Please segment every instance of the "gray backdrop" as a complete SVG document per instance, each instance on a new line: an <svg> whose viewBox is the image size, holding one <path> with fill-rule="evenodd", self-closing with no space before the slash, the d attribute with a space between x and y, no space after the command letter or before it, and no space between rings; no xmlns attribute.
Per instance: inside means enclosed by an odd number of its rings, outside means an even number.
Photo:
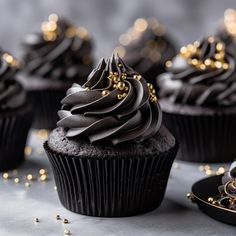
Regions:
<svg viewBox="0 0 236 236"><path fill-rule="evenodd" d="M27 32L39 30L41 22L46 19L49 14L53 12L57 13L66 17L76 24L87 27L92 33L95 40L95 53L97 58L104 56L109 56L113 49L120 34L130 27L135 18L142 16L154 16L164 23L176 39L179 45L195 40L204 35L212 33L222 17L225 9L229 7L236 7L236 0L119 0L115 1L111 0L0 0L0 46L7 50L20 56L21 51L19 48L20 43Z"/></svg>

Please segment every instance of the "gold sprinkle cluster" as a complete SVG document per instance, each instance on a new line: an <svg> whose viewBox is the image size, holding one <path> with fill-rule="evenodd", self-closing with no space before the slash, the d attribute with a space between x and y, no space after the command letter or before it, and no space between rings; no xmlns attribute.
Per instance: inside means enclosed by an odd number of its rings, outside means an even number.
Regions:
<svg viewBox="0 0 236 236"><path fill-rule="evenodd" d="M230 35L234 38L236 39L236 10L232 9L227 9L224 14L224 22L225 28Z"/></svg>
<svg viewBox="0 0 236 236"><path fill-rule="evenodd" d="M55 41L57 38L60 32L58 31L60 31L58 27L58 17L56 14L52 14L48 16L48 21L43 22L41 28L43 35L44 40L47 41ZM66 37L71 38L78 36L79 37L82 39L86 40L89 38L89 34L86 28L82 27L77 27L73 25L71 25L66 31L65 33Z"/></svg>
<svg viewBox="0 0 236 236"><path fill-rule="evenodd" d="M188 44L188 45L181 48L180 51L180 56L181 56L187 60L188 64L192 65L200 70L213 69L213 70L218 69L222 69L227 70L229 67L229 65L225 59L225 45L223 42L217 41L217 43L215 38L211 36L211 37L208 38L208 43L213 44L214 42L215 46L215 52L212 58L207 58L203 60L198 57L201 55L201 46L199 42L197 41L192 44ZM172 65L169 61L165 63L167 67Z"/></svg>
<svg viewBox="0 0 236 236"><path fill-rule="evenodd" d="M13 68L19 68L21 66L21 62L13 57L11 54L7 53L3 53L1 57L2 57L2 59L6 61L9 66Z"/></svg>
<svg viewBox="0 0 236 236"><path fill-rule="evenodd" d="M120 77L118 72L110 72L108 78L111 82L111 85L112 89L117 89L119 92L118 96L117 94L117 99L120 100L124 99L128 94L129 89L127 85L126 87L125 80L127 78L127 74L126 73L122 73ZM147 83L148 87L150 96L150 101L154 103L157 103L157 99L156 92L151 83ZM104 97L109 95L110 94L110 90L103 90L102 92L102 96ZM139 80L143 77L139 74L135 74L134 76L133 74L133 79L138 80ZM121 67L122 65L120 64L117 66Z"/></svg>

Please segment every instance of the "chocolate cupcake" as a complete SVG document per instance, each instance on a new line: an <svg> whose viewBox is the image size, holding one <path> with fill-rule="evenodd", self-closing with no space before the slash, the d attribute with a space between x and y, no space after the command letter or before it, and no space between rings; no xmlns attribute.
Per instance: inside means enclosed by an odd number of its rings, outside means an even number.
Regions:
<svg viewBox="0 0 236 236"><path fill-rule="evenodd" d="M16 168L23 162L24 158L24 150L26 142L27 136L32 120L32 111L31 106L27 103L26 98L26 93L21 85L16 78L16 73L19 68L19 62L11 55L0 50L0 171L3 171Z"/></svg>
<svg viewBox="0 0 236 236"><path fill-rule="evenodd" d="M220 197L216 203L220 204L219 205L234 211L236 212L236 161L232 163L228 172L226 172L222 178L222 185L217 189L219 189Z"/></svg>
<svg viewBox="0 0 236 236"><path fill-rule="evenodd" d="M216 34L226 45L227 46L227 50L232 54L236 55L236 10L232 9L227 9L224 14L224 16L223 23L222 21L218 28Z"/></svg>
<svg viewBox="0 0 236 236"><path fill-rule="evenodd" d="M226 51L224 43L215 37L210 37L181 48L180 52L173 61L167 62L168 72L162 75L157 78L157 83L160 89L159 93L161 106L164 113L164 122L180 143L180 149L178 154L178 158L183 160L197 162L225 162L234 160L236 149L236 75L235 58L230 53Z"/></svg>
<svg viewBox="0 0 236 236"><path fill-rule="evenodd" d="M34 107L34 119L33 128L45 128L49 129L54 128L57 120L57 111L61 100L64 96L68 88L75 82L81 84L85 82L88 75L91 72L93 63L92 56L92 46L91 39L86 29L82 27L76 27L63 18L59 19L55 14L49 16L48 21L42 23L42 32L27 35L23 45L25 52L24 60L25 62L24 76L22 79L23 84L29 93L29 97Z"/></svg>
<svg viewBox="0 0 236 236"><path fill-rule="evenodd" d="M165 62L173 58L176 54L176 50L171 38L170 38L168 34L165 26L160 23L155 18L143 19L145 18L140 18L135 21L133 25L126 33L121 35L119 39L120 45L115 49L122 57L125 62L133 68L145 78L149 83L154 83L153 78L165 71Z"/></svg>
<svg viewBox="0 0 236 236"><path fill-rule="evenodd" d="M85 85L74 84L67 92L66 96L62 101L62 109L58 112L60 119L57 123L59 127L53 130L44 146L52 166L58 193L62 205L73 212L94 216L105 216L110 217L136 215L155 209L162 203L171 167L177 151L178 146L174 138L165 127L161 126L162 114L152 85L147 83L143 77L125 64L118 56L106 60L102 59L96 69L91 72Z"/></svg>

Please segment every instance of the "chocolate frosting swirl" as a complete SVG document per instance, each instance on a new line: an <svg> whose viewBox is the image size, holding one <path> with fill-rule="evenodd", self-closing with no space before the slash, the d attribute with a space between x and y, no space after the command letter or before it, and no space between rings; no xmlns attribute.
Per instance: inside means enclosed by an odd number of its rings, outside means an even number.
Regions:
<svg viewBox="0 0 236 236"><path fill-rule="evenodd" d="M86 78L91 71L93 66L92 57L92 42L86 29L82 27L76 27L71 24L65 19L59 19L55 14L49 15L49 21L42 23L42 32L27 35L23 44L26 52L24 59L25 61L25 71L30 74L39 76L45 78L67 81L76 81L81 84L84 83Z"/></svg>
<svg viewBox="0 0 236 236"><path fill-rule="evenodd" d="M235 58L225 50L225 44L215 37L210 37L181 48L180 52L171 63L169 60L166 64L168 68L168 72L161 75L157 78L157 83L160 90L159 92L159 96L168 100L173 103L185 104L210 107L219 106L232 106L236 105L236 81L235 77L236 73L235 62Z"/></svg>
<svg viewBox="0 0 236 236"><path fill-rule="evenodd" d="M25 100L25 92L22 87L20 83L16 81L15 76L15 75L19 68L19 62L11 55L7 53L1 51L1 48L0 51L0 112L19 107L24 104Z"/></svg>
<svg viewBox="0 0 236 236"><path fill-rule="evenodd" d="M222 184L223 185L219 186L219 191L221 195L221 197L219 200L220 204L224 206L230 208L228 209L236 210L236 161L232 163L230 168L228 172L226 172L222 178Z"/></svg>
<svg viewBox="0 0 236 236"><path fill-rule="evenodd" d="M162 118L162 114L155 95L155 91L151 84L147 84L144 78L129 67L117 56L113 55L109 60L102 59L96 68L90 74L86 83L82 87L75 83L67 92L67 96L62 100L63 108L58 112L60 119L57 124L67 130L67 137L83 136L88 138L90 142L101 141L106 141L110 142L114 145L123 142L132 140L139 142L156 134L160 127Z"/></svg>
<svg viewBox="0 0 236 236"><path fill-rule="evenodd" d="M173 43L166 31L165 26L160 23L155 18L143 19L145 18L140 18L135 21L133 26L124 34L121 35L119 40L120 44L116 49L119 54L123 56L122 58L124 61L138 72L143 75L145 79L149 82L153 83L154 77L164 72L165 66L165 61L172 59L176 55L176 51Z"/></svg>

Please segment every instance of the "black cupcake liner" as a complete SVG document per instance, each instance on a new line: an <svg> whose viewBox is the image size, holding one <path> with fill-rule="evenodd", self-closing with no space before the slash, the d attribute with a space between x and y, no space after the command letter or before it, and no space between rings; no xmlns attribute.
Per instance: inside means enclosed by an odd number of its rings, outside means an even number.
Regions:
<svg viewBox="0 0 236 236"><path fill-rule="evenodd" d="M32 109L30 105L25 105L25 106L17 109L17 110L0 114L0 171L4 171L16 168L24 161L24 150L27 139L28 132L30 128L32 121Z"/></svg>
<svg viewBox="0 0 236 236"><path fill-rule="evenodd" d="M215 163L231 162L235 159L236 155L236 114L229 114L197 115L176 114L164 112L163 118L163 122L176 138L180 143L180 147L176 158L186 161L194 162Z"/></svg>
<svg viewBox="0 0 236 236"><path fill-rule="evenodd" d="M60 111L61 105L61 101L65 96L68 88L62 88L60 89L56 89L38 90L28 91L28 96L31 102L33 107L34 117L33 121L32 128L39 129L52 129L56 127L56 124L58 120L58 116L57 113L59 109Z"/></svg>
<svg viewBox="0 0 236 236"><path fill-rule="evenodd" d="M177 143L174 147L158 156L141 157L108 158L93 158L70 156L61 154L54 151L49 147L46 141L44 147L52 167L59 197L63 206L69 210L80 214L93 216L114 217L136 215L150 211L158 207L161 203L163 199L171 167L177 152Z"/></svg>

